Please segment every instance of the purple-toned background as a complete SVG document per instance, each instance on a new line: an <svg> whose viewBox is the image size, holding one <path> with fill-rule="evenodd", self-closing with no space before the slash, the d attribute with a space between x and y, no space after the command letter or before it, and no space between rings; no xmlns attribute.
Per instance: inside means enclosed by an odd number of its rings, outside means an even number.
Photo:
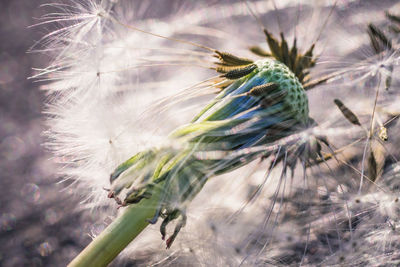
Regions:
<svg viewBox="0 0 400 267"><path fill-rule="evenodd" d="M43 139L41 135L45 127L42 113L45 96L43 92L39 90L40 83L26 79L34 73L32 68L45 65L48 60L44 55L26 53L29 49L45 32L43 27L27 28L40 21L36 19L46 11L38 6L46 1L38 0L1 0L0 5L0 176L0 266L63 266L89 242L91 238L86 234L90 229L92 218L82 218L83 215L68 213L78 203L71 200L69 195L61 190L64 186L56 186L54 177L55 167L52 163L49 155L42 146ZM77 221L86 221L83 224Z"/></svg>

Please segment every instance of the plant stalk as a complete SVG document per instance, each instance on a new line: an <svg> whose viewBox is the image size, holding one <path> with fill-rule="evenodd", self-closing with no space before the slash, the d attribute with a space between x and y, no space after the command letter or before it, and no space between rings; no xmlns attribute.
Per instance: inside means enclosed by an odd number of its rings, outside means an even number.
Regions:
<svg viewBox="0 0 400 267"><path fill-rule="evenodd" d="M137 204L126 207L122 214L118 217L98 236L75 258L70 263L67 267L88 267L93 266L98 267L103 266L107 266L124 248L144 230L149 223L147 219L151 219L155 215L160 197L160 190L155 189L151 199L143 199Z"/></svg>

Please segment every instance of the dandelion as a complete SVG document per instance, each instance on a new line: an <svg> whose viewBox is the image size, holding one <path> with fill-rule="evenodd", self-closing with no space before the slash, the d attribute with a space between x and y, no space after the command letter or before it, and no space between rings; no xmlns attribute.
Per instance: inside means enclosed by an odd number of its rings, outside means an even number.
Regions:
<svg viewBox="0 0 400 267"><path fill-rule="evenodd" d="M365 60L351 61L351 51L340 50L339 70L332 57L324 57L321 44L326 42L327 50L332 49L323 33L332 26L329 19L350 4L340 2L330 5L324 2L321 7L282 1L279 5L288 9L300 25L306 13L317 10L325 14L324 19L312 12L311 20L321 20L312 44L305 48L301 27L295 27L293 32L284 25L277 4L263 1L216 4L217 8L176 6L181 16L169 16L149 13L146 20L135 16L151 4L130 4L108 1L82 3L71 1L53 5L59 12L50 13L42 24L61 23L62 27L45 36L38 44L44 45L44 53L58 53L49 68L39 70L38 76L52 82L44 87L49 91L49 146L64 163L63 175L75 181L86 207L107 208L107 214L114 214L116 205L106 198L113 198L122 212L70 265L106 265L150 224L160 223L161 236L167 247L182 246L188 248L201 243L201 239L218 241L213 249L179 249L149 257L148 262L166 264L190 255L187 263L193 263L195 257L208 259L215 254L214 261L220 263L262 265L269 264L342 264L363 256L361 263L380 261L378 254L393 250L393 242L381 242L376 253L367 251L362 243L395 237L390 231L396 223L396 190L384 184L396 173L388 174L387 161L389 157L396 163L396 151L389 151L388 144L392 138L391 130L399 115L392 105L397 83L395 75L399 57L396 37L397 17L392 11L386 13L386 22L381 25L366 24L365 36L373 54ZM251 185L254 179L258 184L246 187L247 195L239 201L235 212L211 223L218 214L205 215L204 202L209 196L224 198L229 185L236 176ZM256 45L246 42L247 52L232 45L235 38L207 25L246 16L257 30L262 25L264 40ZM329 107L319 105L314 96L334 88L340 88L330 103L332 112L325 112ZM192 226L191 212L197 201L203 201L200 221L209 226ZM372 232L367 220L371 214L374 224L384 224ZM354 101L353 97L365 97L368 101ZM216 183L220 187L210 194L210 190ZM393 218L384 221L376 219L381 216ZM273 24L282 32L276 36ZM201 235L208 232L213 237L208 239ZM274 22L264 23L269 17L274 17ZM209 38L212 45L202 45ZM384 259L394 260L394 253ZM247 175L242 173L245 165L248 171Z"/></svg>

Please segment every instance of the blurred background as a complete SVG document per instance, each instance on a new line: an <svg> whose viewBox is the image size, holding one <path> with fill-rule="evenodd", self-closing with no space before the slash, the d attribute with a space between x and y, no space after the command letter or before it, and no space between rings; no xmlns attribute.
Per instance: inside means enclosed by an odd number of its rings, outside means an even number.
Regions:
<svg viewBox="0 0 400 267"><path fill-rule="evenodd" d="M55 168L50 156L42 145L43 140L42 133L45 128L42 113L45 95L39 88L41 84L27 78L33 75L33 68L48 64L49 59L41 55L28 53L29 48L44 34L45 30L41 27L28 28L29 26L39 22L37 19L47 10L39 5L50 1L34 0L1 0L0 5L0 176L0 266L63 266L87 244L91 239L88 235L92 219L88 217L82 218L78 212L64 217L65 210L71 210L79 203L70 199L64 187L56 184ZM79 225L79 220L87 222Z"/></svg>

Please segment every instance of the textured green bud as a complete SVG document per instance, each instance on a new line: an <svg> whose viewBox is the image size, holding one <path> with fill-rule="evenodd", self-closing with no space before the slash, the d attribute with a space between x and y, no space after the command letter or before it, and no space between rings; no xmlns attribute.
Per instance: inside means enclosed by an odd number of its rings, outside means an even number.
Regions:
<svg viewBox="0 0 400 267"><path fill-rule="evenodd" d="M169 247L186 220L185 209L188 204L202 188L208 179L214 176L226 173L247 164L257 158L264 157L270 154L261 150L242 154L236 152L253 147L267 145L291 134L300 127L307 126L309 120L308 113L308 101L304 90L298 79L289 68L279 61L267 58L248 65L235 67L221 77L232 80L232 84L222 90L218 96L198 114L192 122L177 129L169 137L175 143L182 143L181 148L164 147L141 152L119 166L111 176L112 186L110 196L115 198L120 205L129 205L151 197L156 187L161 187L161 198L157 212L151 222L155 223L160 215L165 219L160 230L165 237L165 228L170 221L179 218L181 222L177 224L174 233L167 243ZM224 152L222 157L218 158L198 157L203 152L214 152ZM234 57L223 54L230 59Z"/></svg>
<svg viewBox="0 0 400 267"><path fill-rule="evenodd" d="M308 99L304 89L302 85L299 81L297 77L292 73L288 67L282 63L276 60L272 59L264 59L256 62L255 63L258 67L256 71L260 74L259 75L265 79L265 83L274 83L278 84L280 89L286 91L287 93L286 97L283 99L284 103L284 108L281 112L287 113L299 122L303 123L307 123L308 119L309 110L308 105Z"/></svg>

